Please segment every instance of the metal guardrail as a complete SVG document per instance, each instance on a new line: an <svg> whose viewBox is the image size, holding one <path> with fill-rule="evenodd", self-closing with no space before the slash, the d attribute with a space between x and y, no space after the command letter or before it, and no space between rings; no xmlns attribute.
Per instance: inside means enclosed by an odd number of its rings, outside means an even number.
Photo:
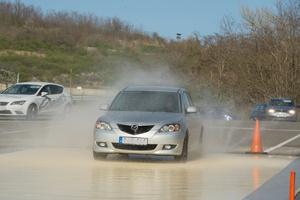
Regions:
<svg viewBox="0 0 300 200"><path fill-rule="evenodd" d="M101 103L106 102L104 103L109 103L113 96L110 96L106 95L108 96L92 95L72 95L72 100L74 104L85 103L97 102Z"/></svg>

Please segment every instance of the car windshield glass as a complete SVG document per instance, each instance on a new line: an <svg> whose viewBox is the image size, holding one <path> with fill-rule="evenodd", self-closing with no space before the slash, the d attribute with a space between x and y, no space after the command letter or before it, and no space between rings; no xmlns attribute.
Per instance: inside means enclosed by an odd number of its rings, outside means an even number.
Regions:
<svg viewBox="0 0 300 200"><path fill-rule="evenodd" d="M294 102L291 100L285 99L287 100L283 99L272 99L270 103L271 106L294 106Z"/></svg>
<svg viewBox="0 0 300 200"><path fill-rule="evenodd" d="M120 93L113 102L110 108L110 110L119 111L133 111L156 112L169 112L176 113L180 112L179 101L179 95L175 92L167 92L145 91L126 91Z"/></svg>
<svg viewBox="0 0 300 200"><path fill-rule="evenodd" d="M36 93L39 89L41 87L40 85L24 84L18 84L14 85L8 88L4 91L3 90L2 94L9 94L26 95L32 95Z"/></svg>

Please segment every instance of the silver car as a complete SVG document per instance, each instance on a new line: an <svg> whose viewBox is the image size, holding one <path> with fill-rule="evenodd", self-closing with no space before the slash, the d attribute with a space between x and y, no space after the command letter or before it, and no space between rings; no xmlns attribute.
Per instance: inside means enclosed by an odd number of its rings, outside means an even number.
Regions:
<svg viewBox="0 0 300 200"><path fill-rule="evenodd" d="M199 152L202 144L203 127L196 114L197 110L193 105L190 95L184 88L172 87L144 86L132 86L124 89L115 97L110 106L104 106L107 112L103 115L99 117L95 124L94 135L93 154L95 159L103 159L109 154L117 153L122 154L135 154L158 155L163 155L174 156L176 160L187 161L188 153L193 152Z"/></svg>

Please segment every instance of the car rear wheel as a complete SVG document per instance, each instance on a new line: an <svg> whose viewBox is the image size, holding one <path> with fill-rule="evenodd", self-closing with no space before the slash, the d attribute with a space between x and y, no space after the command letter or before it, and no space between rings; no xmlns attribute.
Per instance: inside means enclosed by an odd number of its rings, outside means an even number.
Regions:
<svg viewBox="0 0 300 200"><path fill-rule="evenodd" d="M33 104L31 104L28 108L26 116L27 121L28 120L32 120L36 119L38 113L37 106Z"/></svg>
<svg viewBox="0 0 300 200"><path fill-rule="evenodd" d="M204 132L204 128L205 127L201 126L200 135L200 141L199 142L202 147L203 144L203 138Z"/></svg>
<svg viewBox="0 0 300 200"><path fill-rule="evenodd" d="M95 160L102 160L107 158L107 154L103 153L98 153L93 151L93 156Z"/></svg>
<svg viewBox="0 0 300 200"><path fill-rule="evenodd" d="M175 160L178 161L184 162L187 161L188 157L188 135L187 135L184 140L183 147L181 155L177 156L175 156Z"/></svg>
<svg viewBox="0 0 300 200"><path fill-rule="evenodd" d="M200 135L199 143L198 146L199 144L197 156L201 157L203 155L204 147L204 128L205 127L201 126Z"/></svg>

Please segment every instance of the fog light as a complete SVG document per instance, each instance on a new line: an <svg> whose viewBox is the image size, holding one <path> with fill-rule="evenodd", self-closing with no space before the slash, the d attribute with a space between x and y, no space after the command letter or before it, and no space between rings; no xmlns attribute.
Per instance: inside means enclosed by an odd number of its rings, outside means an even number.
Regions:
<svg viewBox="0 0 300 200"><path fill-rule="evenodd" d="M170 144L166 144L163 146L163 150L170 150L175 148L177 146L175 145Z"/></svg>
<svg viewBox="0 0 300 200"><path fill-rule="evenodd" d="M97 142L97 145L100 147L107 147L107 146L106 142Z"/></svg>

